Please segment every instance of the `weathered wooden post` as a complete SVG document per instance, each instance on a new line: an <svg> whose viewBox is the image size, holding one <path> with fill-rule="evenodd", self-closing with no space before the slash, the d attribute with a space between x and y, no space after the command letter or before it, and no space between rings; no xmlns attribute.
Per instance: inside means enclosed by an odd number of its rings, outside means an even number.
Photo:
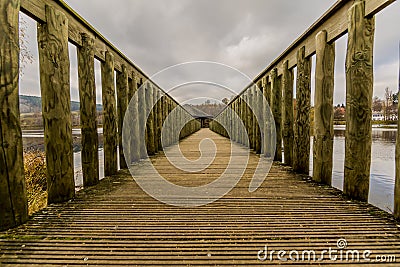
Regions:
<svg viewBox="0 0 400 267"><path fill-rule="evenodd" d="M293 160L293 142L294 134L293 125L294 121L293 108L293 71L288 69L288 61L284 61L282 78L283 96L283 120L282 118L283 124L282 135L284 147L284 161L286 165L292 166Z"/></svg>
<svg viewBox="0 0 400 267"><path fill-rule="evenodd" d="M281 124L282 120L281 119L281 113L282 105L281 107L282 96L280 80L278 77L277 69L276 68L272 70L271 75L271 106L273 117L274 115L276 134L276 147L274 159L276 161L282 161L282 145Z"/></svg>
<svg viewBox="0 0 400 267"><path fill-rule="evenodd" d="M163 120L163 105L161 91L159 90L157 90L157 97L158 101L157 104L158 106L157 111L158 109L157 116L157 138L158 144L157 142L158 147L158 151L162 151L161 135Z"/></svg>
<svg viewBox="0 0 400 267"><path fill-rule="evenodd" d="M155 86L153 84L152 88L153 98L153 103L152 101L153 106L152 110L153 120L153 134L154 140L153 138L154 144L154 152L157 153L158 151L158 110L157 97L157 93L159 89Z"/></svg>
<svg viewBox="0 0 400 267"><path fill-rule="evenodd" d="M152 112L153 100L153 88L150 82L148 81L145 88L146 94L146 114L148 114L148 116L146 125L147 145L147 152L149 156L153 155L155 154L154 137L154 116Z"/></svg>
<svg viewBox="0 0 400 267"><path fill-rule="evenodd" d="M146 108L147 110L146 103L146 82L145 84L141 84L138 94L138 104L139 120L139 124L140 140L144 142L140 142L139 146L140 150L140 159L144 159L148 157L146 147L147 138L146 135L146 119L147 121L146 114Z"/></svg>
<svg viewBox="0 0 400 267"><path fill-rule="evenodd" d="M117 131L116 100L115 94L114 71L114 55L110 52L105 52L105 61L101 65L102 89L103 115L103 127L104 149L104 170L105 176L110 176L116 174L118 170L117 159L117 148L118 142L116 133Z"/></svg>
<svg viewBox="0 0 400 267"><path fill-rule="evenodd" d="M68 48L68 20L64 14L50 6L46 5L45 9L46 23L37 25L40 69L40 79L42 102L42 109L44 128L47 174L48 203L56 203L66 201L73 198L75 194L72 129L70 105L70 66Z"/></svg>
<svg viewBox="0 0 400 267"><path fill-rule="evenodd" d="M264 132L263 134L264 126L264 115L262 111L263 111L263 99L262 84L261 79L257 84L256 90L257 94L256 101L256 106L257 106L256 110L258 118L256 124L257 130L256 149L256 153L258 154L262 154L263 152L263 140ZM258 121L259 118L260 121Z"/></svg>
<svg viewBox="0 0 400 267"><path fill-rule="evenodd" d="M94 70L94 39L86 34L81 34L82 38L82 46L77 48L78 54L78 65L79 87L80 107L81 129L81 143L82 147L81 156L82 165L83 183L84 186L91 186L97 184L99 180L99 167L98 144L97 121L96 98L95 73Z"/></svg>
<svg viewBox="0 0 400 267"><path fill-rule="evenodd" d="M370 172L372 133L372 127L371 123L372 117L373 73L373 49L375 21L374 17L370 18L365 18L365 1L356 1L349 10L348 17L348 41L346 61L346 125L344 181L344 193L355 199L366 201L368 200Z"/></svg>
<svg viewBox="0 0 400 267"><path fill-rule="evenodd" d="M128 73L126 65L122 65L122 72L117 72L116 79L117 93L117 97L118 129L118 134L119 156L120 168L125 170L128 166L124 156L123 148L122 135L123 123L128 104L128 90L129 86L128 81ZM129 150L129 146L125 148ZM128 143L124 144L128 146Z"/></svg>
<svg viewBox="0 0 400 267"><path fill-rule="evenodd" d="M310 141L310 118L311 100L310 102L311 94L311 85L310 81L311 75L311 59L305 57L305 48L304 46L298 50L297 57L297 73L296 92L297 108L295 130L295 139L294 137L295 144L294 149L293 168L297 173L309 174Z"/></svg>
<svg viewBox="0 0 400 267"><path fill-rule="evenodd" d="M132 125L130 125L131 143L130 151L131 159L131 163L138 162L140 159L140 132L139 127L140 121L139 123L138 94L138 89L137 78L135 72L132 72L132 78L129 82L129 90L128 99L129 113L132 120Z"/></svg>
<svg viewBox="0 0 400 267"><path fill-rule="evenodd" d="M247 98L247 118L248 128L249 142L250 140L249 147L250 149L254 149L254 139L253 120L253 113L252 109L253 95L251 88L252 87L248 88L247 88L246 92Z"/></svg>
<svg viewBox="0 0 400 267"><path fill-rule="evenodd" d="M274 157L274 155L271 155L271 145L272 147L271 138L271 124L272 122L270 117L269 116L265 116L264 125L264 156L267 157ZM263 88L264 88L263 93L264 97L266 100L263 107L263 113L265 114L269 114L268 108L269 109L270 108L271 100L271 86L269 82L269 76L265 76L263 80L264 85Z"/></svg>
<svg viewBox="0 0 400 267"><path fill-rule="evenodd" d="M258 132L256 113L257 111L257 95L256 86L254 85L252 85L249 90L250 90L251 94L251 113L252 123L253 141L253 148L256 153L257 153L257 147L256 149L257 144Z"/></svg>
<svg viewBox="0 0 400 267"><path fill-rule="evenodd" d="M28 217L27 206L27 200L24 174L23 151L22 135L20 123L19 99L19 17L20 1L16 0L6 0L0 2L0 52L2 65L8 67L0 67L0 127L0 167L0 193L1 197L0 206L0 230L11 228L26 222Z"/></svg>
<svg viewBox="0 0 400 267"><path fill-rule="evenodd" d="M166 94L165 93L162 97L163 107L162 122L161 127L162 125L162 132L163 132L162 136L162 140L164 145L168 145L167 140L168 142L167 136L168 138L168 128L163 129L165 128L163 127L167 127L164 124L167 118L168 114L168 99Z"/></svg>
<svg viewBox="0 0 400 267"><path fill-rule="evenodd" d="M313 180L326 184L331 185L333 160L333 140L334 136L333 123L333 103L334 81L335 55L335 45L327 43L327 31L320 31L316 37L316 59L315 82L314 118L314 131L313 154Z"/></svg>

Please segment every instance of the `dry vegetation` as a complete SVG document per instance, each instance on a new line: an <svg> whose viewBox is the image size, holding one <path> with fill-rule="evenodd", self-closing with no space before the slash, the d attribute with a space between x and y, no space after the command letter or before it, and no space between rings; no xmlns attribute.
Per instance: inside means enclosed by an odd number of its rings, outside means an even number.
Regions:
<svg viewBox="0 0 400 267"><path fill-rule="evenodd" d="M27 189L28 205L29 215L33 214L33 213L46 207L47 205L47 187L46 174L45 153L41 151L25 151L24 154L24 165L26 184Z"/></svg>

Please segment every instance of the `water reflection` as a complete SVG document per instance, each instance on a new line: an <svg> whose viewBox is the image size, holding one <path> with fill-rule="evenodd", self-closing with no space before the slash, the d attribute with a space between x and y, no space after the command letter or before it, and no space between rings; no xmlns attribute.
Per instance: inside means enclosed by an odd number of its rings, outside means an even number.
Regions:
<svg viewBox="0 0 400 267"><path fill-rule="evenodd" d="M76 189L79 190L83 185L82 165L81 160L81 129L76 128L72 130L73 143L74 157L74 176ZM35 150L44 151L44 133L43 129L34 129L32 130L23 130L22 133L24 148L26 150ZM100 179L104 178L104 164L103 141L103 128L98 128L99 146L99 151L98 149L99 157L99 175Z"/></svg>
<svg viewBox="0 0 400 267"><path fill-rule="evenodd" d="M395 147L397 131L396 129L386 129L373 127L372 132L372 145L370 186L369 203L389 212L393 212L394 198L395 168ZM332 180L332 185L338 189L343 190L344 161L345 155L345 126L335 126L334 133L335 134L334 141L333 171ZM312 158L310 166L312 171Z"/></svg>

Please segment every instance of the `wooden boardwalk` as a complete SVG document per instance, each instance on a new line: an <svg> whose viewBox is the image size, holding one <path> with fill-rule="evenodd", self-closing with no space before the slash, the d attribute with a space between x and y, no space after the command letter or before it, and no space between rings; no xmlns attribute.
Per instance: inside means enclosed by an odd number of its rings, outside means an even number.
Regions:
<svg viewBox="0 0 400 267"><path fill-rule="evenodd" d="M397 262L379 264L379 266L400 266L400 232L394 222L386 218L370 205L351 202L341 197L336 190L314 184L304 177L293 173L286 166L274 165L261 188L251 194L247 190L258 156L252 154L246 171L237 186L222 199L202 207L190 208L171 206L160 203L142 191L127 171L121 171L118 175L102 180L99 185L81 191L74 200L64 204L53 205L35 215L24 225L0 234L0 266L15 265L21 266L42 265L125 265L129 266L158 265L246 265L307 264L328 265L339 264L345 266L356 264L375 265L376 255L395 256ZM201 154L194 150L198 147L199 141L206 137L213 139L218 149L216 159L209 168L202 172L187 174L170 166L165 157L161 153L152 159L156 167L170 180L183 185L195 186L206 183L218 177L226 167L230 141L208 130L204 129L181 141L180 146L186 156L196 158ZM323 261L308 260L308 256L302 261L303 250L314 250L318 260L322 250L337 249L337 242L339 238L346 239L348 247L343 250L343 257L333 261L325 253ZM269 252L282 250L289 252L296 249L299 253L299 261L280 261L275 252L263 262L258 259L258 254L266 245ZM359 250L361 261L346 261L345 255L347 250ZM364 261L362 255L365 250L371 250L370 261Z"/></svg>

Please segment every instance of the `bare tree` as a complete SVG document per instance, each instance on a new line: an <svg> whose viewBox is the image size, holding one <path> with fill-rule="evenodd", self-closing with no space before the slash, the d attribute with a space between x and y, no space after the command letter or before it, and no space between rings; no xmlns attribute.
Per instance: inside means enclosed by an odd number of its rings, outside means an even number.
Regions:
<svg viewBox="0 0 400 267"><path fill-rule="evenodd" d="M33 56L31 52L28 48L29 42L29 36L27 32L28 27L27 22L21 15L19 18L19 35L20 55L20 79L24 74L24 70L28 64L32 64L33 62Z"/></svg>

